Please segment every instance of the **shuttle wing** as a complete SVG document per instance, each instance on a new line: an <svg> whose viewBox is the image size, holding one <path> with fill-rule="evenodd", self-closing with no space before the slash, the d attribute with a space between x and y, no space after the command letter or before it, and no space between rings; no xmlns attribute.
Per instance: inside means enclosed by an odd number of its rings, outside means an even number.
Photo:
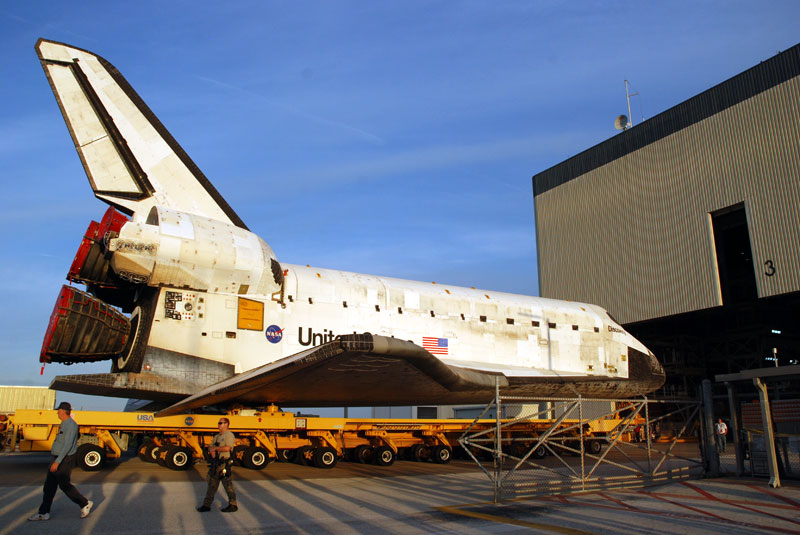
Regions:
<svg viewBox="0 0 800 535"><path fill-rule="evenodd" d="M246 229L245 225L116 68L103 58L90 52L61 43L39 39L36 49L95 194L100 199L130 215L146 216L154 205L199 215L230 223Z"/></svg>
<svg viewBox="0 0 800 535"><path fill-rule="evenodd" d="M241 404L247 406L262 406L272 403L280 405L325 406L413 405L489 401L495 394L495 378L499 378L501 388L509 385L504 375L463 369L445 364L422 348L410 342L393 338L365 334L343 336L339 339L249 371L216 384L157 413L156 416L164 416L212 405Z"/></svg>

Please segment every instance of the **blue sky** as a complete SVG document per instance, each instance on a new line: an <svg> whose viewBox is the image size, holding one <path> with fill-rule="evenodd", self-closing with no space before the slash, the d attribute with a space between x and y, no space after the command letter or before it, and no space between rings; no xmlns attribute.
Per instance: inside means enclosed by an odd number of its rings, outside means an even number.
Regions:
<svg viewBox="0 0 800 535"><path fill-rule="evenodd" d="M265 238L283 262L538 295L531 176L615 134L614 117L627 112L623 79L631 80L633 122L655 115L799 42L800 3L793 1L749 2L420 1L394 2L156 2L145 0L133 4L89 1L6 3L0 15L0 163L3 189L0 225L3 247L0 271L7 295L0 302L0 384L47 385L56 374L108 371L108 363L80 367L49 364L39 376L38 352L55 299L88 222L102 216L106 206L94 198L33 47L40 36L97 52L118 68L252 230ZM123 401L58 394L84 408L119 409Z"/></svg>

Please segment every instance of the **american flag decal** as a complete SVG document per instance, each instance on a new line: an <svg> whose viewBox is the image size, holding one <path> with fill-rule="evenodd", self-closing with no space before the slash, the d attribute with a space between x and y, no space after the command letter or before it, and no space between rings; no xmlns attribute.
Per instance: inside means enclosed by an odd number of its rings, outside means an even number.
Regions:
<svg viewBox="0 0 800 535"><path fill-rule="evenodd" d="M448 355L448 338L424 337L422 339L422 347L430 353L436 355Z"/></svg>

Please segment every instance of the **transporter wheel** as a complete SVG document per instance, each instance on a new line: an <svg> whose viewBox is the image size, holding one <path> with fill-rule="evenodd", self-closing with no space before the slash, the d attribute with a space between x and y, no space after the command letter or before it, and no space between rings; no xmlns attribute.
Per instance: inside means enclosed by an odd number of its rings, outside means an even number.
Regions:
<svg viewBox="0 0 800 535"><path fill-rule="evenodd" d="M375 461L377 465L382 466L388 466L392 465L395 461L396 457L395 453L390 447L386 446L380 446L375 452Z"/></svg>
<svg viewBox="0 0 800 535"><path fill-rule="evenodd" d="M295 450L295 463L302 466L307 466L313 461L312 457L314 448L308 445L300 447Z"/></svg>
<svg viewBox="0 0 800 535"><path fill-rule="evenodd" d="M541 459L547 456L548 452L544 445L540 445L532 452L531 457L532 457L536 459Z"/></svg>
<svg viewBox="0 0 800 535"><path fill-rule="evenodd" d="M155 459L157 464L164 467L167 467L167 461L166 459L167 449L171 447L171 445L164 445L155 450Z"/></svg>
<svg viewBox="0 0 800 535"><path fill-rule="evenodd" d="M261 470L265 468L270 461L267 451L263 448L255 446L251 446L243 453L243 462L245 467L254 470Z"/></svg>
<svg viewBox="0 0 800 535"><path fill-rule="evenodd" d="M148 462L147 455L147 447L152 443L148 441L146 441L139 446L137 450L137 455L139 459L143 461Z"/></svg>
<svg viewBox="0 0 800 535"><path fill-rule="evenodd" d="M244 454L249 447L248 445L238 445L233 448L231 452L231 456L236 466L244 466Z"/></svg>
<svg viewBox="0 0 800 535"><path fill-rule="evenodd" d="M452 450L449 446L441 445L434 448L432 458L435 463L440 464L445 464L449 463L452 457Z"/></svg>
<svg viewBox="0 0 800 535"><path fill-rule="evenodd" d="M278 449L277 452L277 458L278 462L289 463L293 461L295 457L295 450L291 449Z"/></svg>
<svg viewBox="0 0 800 535"><path fill-rule="evenodd" d="M112 360L112 373L123 372L141 372L142 366L152 324L159 293L157 289L143 288L142 293L130 317L130 331L128 340L120 356Z"/></svg>
<svg viewBox="0 0 800 535"><path fill-rule="evenodd" d="M416 444L411 449L411 453L414 460L418 462L427 461L430 457L430 449L423 444Z"/></svg>
<svg viewBox="0 0 800 535"><path fill-rule="evenodd" d="M564 443L565 447L571 448L571 450L564 450L565 453L571 456L575 456L577 457L581 455L581 444L579 440L571 440Z"/></svg>
<svg viewBox="0 0 800 535"><path fill-rule="evenodd" d="M356 447L354 453L354 461L364 464L371 462L371 461L374 456L374 452L373 448L367 445L361 445Z"/></svg>
<svg viewBox="0 0 800 535"><path fill-rule="evenodd" d="M84 444L77 448L76 457L78 466L86 471L98 471L102 469L106 458L105 450L94 444Z"/></svg>
<svg viewBox="0 0 800 535"><path fill-rule="evenodd" d="M602 450L602 442L599 440L590 440L586 442L586 448L589 453L594 454L599 454Z"/></svg>
<svg viewBox="0 0 800 535"><path fill-rule="evenodd" d="M144 455L142 458L143 461L151 463L156 463L156 458L158 451L159 446L153 442L149 442L145 444Z"/></svg>
<svg viewBox="0 0 800 535"><path fill-rule="evenodd" d="M178 471L187 470L192 464L192 452L189 448L178 446L170 446L166 451L166 457L165 459L167 468Z"/></svg>
<svg viewBox="0 0 800 535"><path fill-rule="evenodd" d="M314 465L319 468L329 469L334 467L338 462L339 458L335 450L329 447L321 447L314 450L313 461Z"/></svg>

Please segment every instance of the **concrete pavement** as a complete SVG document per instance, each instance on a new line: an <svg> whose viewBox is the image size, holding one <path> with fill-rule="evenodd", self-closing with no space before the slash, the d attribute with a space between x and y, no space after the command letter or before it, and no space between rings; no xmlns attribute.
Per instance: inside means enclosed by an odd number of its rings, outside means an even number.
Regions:
<svg viewBox="0 0 800 535"><path fill-rule="evenodd" d="M497 505L491 504L492 488L485 476L477 470L448 468L440 470L433 464L430 473L418 472L414 475L394 475L404 472L401 461L395 473L382 473L379 477L350 472L347 463L328 471L291 465L270 465L260 478L251 473L236 482L241 510L228 515L218 510L227 503L221 488L211 512L201 514L195 511L205 489L200 464L188 472L172 472L131 458L121 477L95 478L76 469L74 480L80 491L95 502L95 509L88 519L80 520L78 509L59 490L48 522L31 523L25 519L36 510L41 498L41 483L26 476L18 487L11 480L20 469L19 456L0 456L0 534L112 533L116 535L161 533L292 534L332 533L337 534L466 534L529 533L582 534L588 533L679 534L723 533L727 534L800 533L800 485L791 482L779 489L769 489L765 480L743 479L686 480L661 486L522 500ZM278 478L266 477L270 470L283 475ZM330 477L331 471L342 470L339 477ZM22 464L36 461L33 455Z"/></svg>

